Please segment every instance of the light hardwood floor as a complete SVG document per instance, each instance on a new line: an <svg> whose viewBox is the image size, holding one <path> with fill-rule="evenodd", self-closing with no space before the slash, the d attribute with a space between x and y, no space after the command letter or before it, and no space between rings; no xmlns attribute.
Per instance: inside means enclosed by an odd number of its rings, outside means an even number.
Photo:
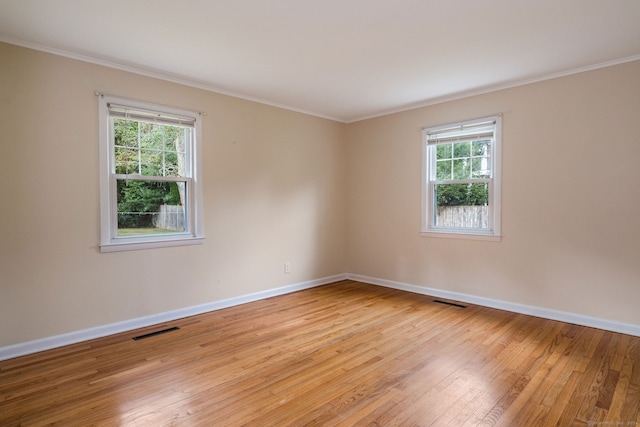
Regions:
<svg viewBox="0 0 640 427"><path fill-rule="evenodd" d="M464 308L433 302L434 298L350 281L345 281L213 312L165 324L0 362L0 425L132 426L321 426L640 426L640 338L471 305ZM131 337L174 326L181 329L136 341Z"/></svg>

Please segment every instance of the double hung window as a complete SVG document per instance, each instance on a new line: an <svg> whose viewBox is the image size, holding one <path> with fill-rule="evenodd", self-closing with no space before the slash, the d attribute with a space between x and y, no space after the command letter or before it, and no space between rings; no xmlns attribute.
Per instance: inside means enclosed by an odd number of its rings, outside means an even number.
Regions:
<svg viewBox="0 0 640 427"><path fill-rule="evenodd" d="M481 119L423 129L424 176L423 181L423 233L446 237L461 237L499 239L500 233L500 164L501 116L495 116Z"/></svg>
<svg viewBox="0 0 640 427"><path fill-rule="evenodd" d="M201 189L199 161L201 119L198 113L118 98L100 95L101 220L101 252L196 244L202 241Z"/></svg>

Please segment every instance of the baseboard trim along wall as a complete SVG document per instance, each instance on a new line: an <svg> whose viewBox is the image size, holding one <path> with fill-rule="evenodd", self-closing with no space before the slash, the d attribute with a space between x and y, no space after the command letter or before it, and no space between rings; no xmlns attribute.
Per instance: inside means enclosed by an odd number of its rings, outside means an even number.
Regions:
<svg viewBox="0 0 640 427"><path fill-rule="evenodd" d="M5 360L50 349L158 324L251 302L275 296L282 295L347 279L405 291L518 313L621 333L640 337L640 325L629 324L581 315L476 296L424 287L388 280L353 274L341 274L241 296L129 320L102 326L8 346L0 347L0 360Z"/></svg>
<svg viewBox="0 0 640 427"><path fill-rule="evenodd" d="M636 336L640 336L640 325L629 324L618 322L566 312L498 300L460 293L441 290L413 285L399 282L347 273L347 279L420 294L498 309L558 321Z"/></svg>
<svg viewBox="0 0 640 427"><path fill-rule="evenodd" d="M294 284L269 290L212 302L133 319L97 327L26 342L8 346L0 347L0 361L76 343L120 333L196 315L247 303L276 296L290 293L331 283L346 279L346 274L342 274Z"/></svg>

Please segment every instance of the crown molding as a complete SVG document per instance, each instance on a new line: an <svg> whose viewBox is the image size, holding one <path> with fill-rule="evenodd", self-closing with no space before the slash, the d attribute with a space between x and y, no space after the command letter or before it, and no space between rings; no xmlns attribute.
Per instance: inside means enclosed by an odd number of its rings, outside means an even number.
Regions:
<svg viewBox="0 0 640 427"><path fill-rule="evenodd" d="M492 85L460 92L454 94L428 99L421 102L413 103L394 109L387 110L383 112L357 118L345 121L348 123L352 123L407 111L471 97L498 91L545 81L590 71L636 61L640 60L640 54L626 57L577 68L530 78Z"/></svg>
<svg viewBox="0 0 640 427"><path fill-rule="evenodd" d="M49 47L34 43L8 37L0 35L0 42L71 59L152 78L199 89L218 94L262 104L295 112L316 117L338 122L347 123L343 119L318 113L313 111L270 101L230 90L218 87L209 83L170 73L161 70L144 67L137 64L125 63L112 58L101 58L84 53L80 53L62 49Z"/></svg>
<svg viewBox="0 0 640 427"><path fill-rule="evenodd" d="M255 97L238 92L218 87L210 83L201 81L155 69L144 67L137 64L125 63L112 58L99 58L86 53L79 53L68 50L50 47L22 40L0 35L0 42L14 45L72 59L170 82L236 98L337 122L348 124L444 103L498 91L554 79L626 63L640 60L640 54L594 64L535 77L492 85L460 92L404 105L397 108L384 110L369 115L352 118L341 118L320 113Z"/></svg>

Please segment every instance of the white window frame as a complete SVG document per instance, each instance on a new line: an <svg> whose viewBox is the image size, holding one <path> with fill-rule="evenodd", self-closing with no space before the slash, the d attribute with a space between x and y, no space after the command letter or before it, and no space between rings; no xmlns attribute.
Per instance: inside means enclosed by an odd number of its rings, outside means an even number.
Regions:
<svg viewBox="0 0 640 427"><path fill-rule="evenodd" d="M202 244L204 239L202 198L201 157L202 115L196 112L97 93L99 104L99 147L100 177L100 213L101 231L100 252L110 252ZM188 181L185 204L187 215L187 229L183 232L160 234L125 236L117 236L117 202L114 141L112 121L108 104L114 104L135 110L156 113L162 115L187 118L194 123L192 142L187 142L186 156L190 166L186 179Z"/></svg>
<svg viewBox="0 0 640 427"><path fill-rule="evenodd" d="M421 235L428 237L455 238L496 241L501 241L501 156L502 134L502 115L497 115L422 129L423 154L422 199L422 218ZM435 213L434 186L438 183L436 179L435 156L437 143L429 143L429 135L442 131L454 128L462 128L492 121L495 121L493 139L491 146L491 171L490 178L478 179L478 182L487 182L489 186L488 217L488 229L445 227L437 226L434 221ZM473 178L468 182L475 182Z"/></svg>

